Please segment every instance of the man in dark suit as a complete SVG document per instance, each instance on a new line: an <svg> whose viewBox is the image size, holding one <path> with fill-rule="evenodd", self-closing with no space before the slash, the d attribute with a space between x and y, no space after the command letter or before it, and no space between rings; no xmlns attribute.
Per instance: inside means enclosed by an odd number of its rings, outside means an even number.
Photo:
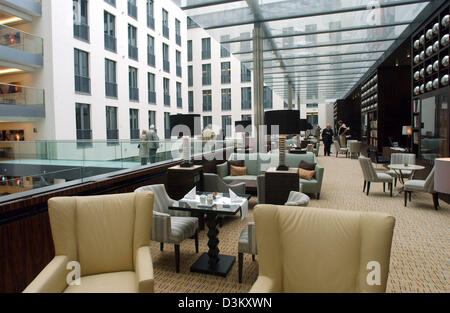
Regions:
<svg viewBox="0 0 450 313"><path fill-rule="evenodd" d="M325 149L324 147L324 152L325 156L330 156L331 152L331 146L333 142L333 139L334 133L330 124L328 124L326 128L323 130L322 135L322 139L324 143Z"/></svg>

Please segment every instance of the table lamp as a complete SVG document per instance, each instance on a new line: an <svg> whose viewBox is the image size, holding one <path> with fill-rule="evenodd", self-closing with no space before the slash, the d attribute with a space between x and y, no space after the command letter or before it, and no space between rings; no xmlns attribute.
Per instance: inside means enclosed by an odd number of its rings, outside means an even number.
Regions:
<svg viewBox="0 0 450 313"><path fill-rule="evenodd" d="M439 193L446 194L450 194L450 158L438 158L434 160L436 161L435 162L434 186L435 191Z"/></svg>
<svg viewBox="0 0 450 313"><path fill-rule="evenodd" d="M201 130L200 121L200 114L178 114L176 115L170 115L170 124L171 134L176 134L180 138L182 138L182 150L183 150L181 167L186 168L195 166L191 160L191 155L190 138L200 134Z"/></svg>
<svg viewBox="0 0 450 313"><path fill-rule="evenodd" d="M402 135L408 136L408 140L407 149L409 153L410 151L410 140L412 133L413 135L413 130L412 126L403 126L402 129Z"/></svg>
<svg viewBox="0 0 450 313"><path fill-rule="evenodd" d="M279 165L277 169L279 171L286 171L290 169L285 165L286 149L286 135L298 134L299 130L300 112L297 110L275 110L265 112L264 120L266 125L268 129L268 133L271 135L272 126L276 126L279 127Z"/></svg>

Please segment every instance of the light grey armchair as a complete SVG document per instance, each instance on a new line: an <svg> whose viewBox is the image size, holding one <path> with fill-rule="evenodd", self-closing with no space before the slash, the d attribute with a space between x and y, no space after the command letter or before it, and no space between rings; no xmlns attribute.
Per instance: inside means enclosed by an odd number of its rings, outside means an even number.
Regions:
<svg viewBox="0 0 450 313"><path fill-rule="evenodd" d="M411 153L394 153L392 154L391 155L391 159L390 164L403 164L407 163L408 164L415 165L416 163L416 155ZM397 185L397 178L398 180L400 174L393 170L388 170L390 171L385 172L393 177L394 177L395 185L396 187ZM412 171L408 170L402 170L402 179L405 178L410 178L412 174Z"/></svg>
<svg viewBox="0 0 450 313"><path fill-rule="evenodd" d="M213 192L228 193L230 189L237 194L243 195L246 191L246 185L244 182L236 184L226 184L220 176L216 174L210 173L205 173L203 174L204 184L204 191L209 192Z"/></svg>
<svg viewBox="0 0 450 313"><path fill-rule="evenodd" d="M371 159L360 156L359 161L363 172L364 180L364 185L363 192L367 189L367 196L369 195L371 183L383 183L383 190L385 193L386 182L389 186L390 191L390 195L392 198L393 188L393 177L388 174L376 172L373 166Z"/></svg>
<svg viewBox="0 0 450 313"><path fill-rule="evenodd" d="M341 154L345 154L346 157L348 157L348 155L349 149L347 148L342 148L339 143L338 141L334 140L334 144L336 152L336 157L339 158L337 157Z"/></svg>
<svg viewBox="0 0 450 313"><path fill-rule="evenodd" d="M320 142L319 140L316 144L315 148L313 148L313 152L316 156L317 157L319 156L320 146Z"/></svg>
<svg viewBox="0 0 450 313"><path fill-rule="evenodd" d="M435 210L438 210L439 206L439 202L438 195L434 189L434 177L435 169L434 166L432 170L426 179L427 180L410 180L404 183L404 195L405 207L407 206L407 202L408 194L411 202L411 196L412 192L424 192L432 194L433 198L433 202Z"/></svg>
<svg viewBox="0 0 450 313"><path fill-rule="evenodd" d="M199 225L198 218L189 216L189 212L175 211L168 209L176 201L170 198L167 193L164 185L151 185L136 189L135 192L143 192L152 191L154 194L154 201L152 227L150 240L160 242L160 248L162 252L164 248L164 243L174 244L175 256L175 264L176 272L179 273L180 259L180 245L183 240L194 237L196 253L198 253L198 227Z"/></svg>
<svg viewBox="0 0 450 313"><path fill-rule="evenodd" d="M348 146L349 150L349 154L352 159L355 154L358 158L360 156L361 150L361 142L357 141L349 141Z"/></svg>
<svg viewBox="0 0 450 313"><path fill-rule="evenodd" d="M255 222L249 222L247 227L241 232L240 237L238 243L238 273L239 283L242 283L243 263L244 253L251 254L252 256L252 260L255 261L255 255L257 255L256 237L255 228Z"/></svg>

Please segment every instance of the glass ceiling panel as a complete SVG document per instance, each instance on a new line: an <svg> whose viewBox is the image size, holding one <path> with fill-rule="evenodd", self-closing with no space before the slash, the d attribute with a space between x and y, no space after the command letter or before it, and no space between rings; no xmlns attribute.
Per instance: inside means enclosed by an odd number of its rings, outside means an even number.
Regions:
<svg viewBox="0 0 450 313"><path fill-rule="evenodd" d="M406 28L430 2L425 0L250 0L243 1L232 0L172 0L182 8L194 22L206 29L211 36L220 42L228 42L224 47L245 63L249 69L253 69L252 41L253 23L260 22L265 30L263 43L264 79L266 85L274 84L274 89L282 95L286 95L288 79L295 83L298 76L304 76L299 84L304 84L308 80L326 79L343 81L347 77L357 78L363 76L403 32ZM344 94L354 86L350 84L331 85L331 92L338 96ZM312 88L328 88L325 83L307 87ZM307 89L300 89L301 94Z"/></svg>

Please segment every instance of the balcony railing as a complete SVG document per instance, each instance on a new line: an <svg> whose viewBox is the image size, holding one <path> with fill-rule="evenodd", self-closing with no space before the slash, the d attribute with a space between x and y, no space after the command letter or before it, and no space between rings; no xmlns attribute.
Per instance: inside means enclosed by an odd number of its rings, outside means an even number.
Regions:
<svg viewBox="0 0 450 313"><path fill-rule="evenodd" d="M176 74L178 77L182 77L182 70L181 66L176 66Z"/></svg>
<svg viewBox="0 0 450 313"><path fill-rule="evenodd" d="M107 129L107 140L118 140L119 138L119 130L117 129Z"/></svg>
<svg viewBox="0 0 450 313"><path fill-rule="evenodd" d="M116 37L112 36L108 34L104 34L104 39L105 49L110 51L115 52L117 51L117 42Z"/></svg>
<svg viewBox="0 0 450 313"><path fill-rule="evenodd" d="M176 37L176 44L180 46L181 46L181 36L177 34Z"/></svg>
<svg viewBox="0 0 450 313"><path fill-rule="evenodd" d="M6 84L0 83L0 104L11 105L31 106L44 107L44 90L36 88L26 87L19 85Z"/></svg>
<svg viewBox="0 0 450 313"><path fill-rule="evenodd" d="M156 92L152 91L149 91L148 94L148 103L151 104L156 104Z"/></svg>
<svg viewBox="0 0 450 313"><path fill-rule="evenodd" d="M117 98L117 84L112 82L105 82L105 93L107 97L116 98Z"/></svg>
<svg viewBox="0 0 450 313"><path fill-rule="evenodd" d="M164 95L164 105L166 106L170 106L170 95Z"/></svg>
<svg viewBox="0 0 450 313"><path fill-rule="evenodd" d="M89 25L85 24L74 24L74 37L78 39L80 39L84 41L89 41Z"/></svg>
<svg viewBox="0 0 450 313"><path fill-rule="evenodd" d="M129 2L128 3L128 15L133 18L137 19L137 6Z"/></svg>
<svg viewBox="0 0 450 313"><path fill-rule="evenodd" d="M162 26L163 32L163 36L168 39L169 39L169 27L168 27L165 25Z"/></svg>
<svg viewBox="0 0 450 313"><path fill-rule="evenodd" d="M77 140L92 140L92 130L90 129L77 129L76 132Z"/></svg>
<svg viewBox="0 0 450 313"><path fill-rule="evenodd" d="M148 53L147 55L148 65L154 67L155 67L155 55L153 54Z"/></svg>
<svg viewBox="0 0 450 313"><path fill-rule="evenodd" d="M130 129L130 139L132 140L136 140L140 139L140 130L138 129Z"/></svg>
<svg viewBox="0 0 450 313"><path fill-rule="evenodd" d="M147 25L150 29L154 30L155 28L155 21L154 17L150 16L147 16Z"/></svg>
<svg viewBox="0 0 450 313"><path fill-rule="evenodd" d="M129 44L128 46L128 50L129 58L133 59L137 61L138 59L138 48L135 46Z"/></svg>
<svg viewBox="0 0 450 313"><path fill-rule="evenodd" d="M75 91L77 92L86 93L90 93L90 79L91 78L82 76L76 75L75 76Z"/></svg>
<svg viewBox="0 0 450 313"><path fill-rule="evenodd" d="M178 108L182 108L182 98L181 97L177 97L177 106Z"/></svg>
<svg viewBox="0 0 450 313"><path fill-rule="evenodd" d="M166 60L163 60L163 70L168 73L170 73L170 62Z"/></svg>
<svg viewBox="0 0 450 313"><path fill-rule="evenodd" d="M139 101L139 90L138 88L132 87L130 85L129 90L129 100L134 101Z"/></svg>
<svg viewBox="0 0 450 313"><path fill-rule="evenodd" d="M0 45L10 48L42 56L43 54L43 39L37 36L29 34L20 30L3 25L0 25Z"/></svg>

